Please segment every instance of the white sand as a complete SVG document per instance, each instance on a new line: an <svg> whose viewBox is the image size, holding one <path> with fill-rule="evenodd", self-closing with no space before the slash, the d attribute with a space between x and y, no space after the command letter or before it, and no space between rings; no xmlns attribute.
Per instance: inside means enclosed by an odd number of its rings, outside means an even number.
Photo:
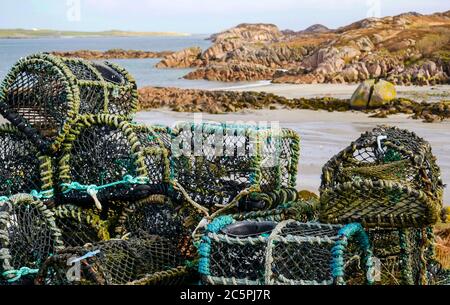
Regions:
<svg viewBox="0 0 450 305"><path fill-rule="evenodd" d="M225 90L244 91L262 91L290 98L296 98L303 97L307 98L316 97L324 97L326 96L340 98L350 98L358 85L358 84L349 85L341 84L273 84L261 83L261 85L243 86L235 88L224 88ZM450 99L450 85L438 85L434 86L396 86L398 97L408 98L419 101L425 100L428 101L438 101L444 98L441 96L446 96L444 99Z"/></svg>
<svg viewBox="0 0 450 305"><path fill-rule="evenodd" d="M358 112L332 113L324 111L294 110L260 110L241 113L226 114L220 115L202 114L204 120L257 122L266 121L270 122L278 121L282 127L292 128L301 135L301 153L299 165L298 188L317 192L320 182L321 168L330 158L344 148L352 141L356 139L360 134L381 124L393 125L413 131L430 142L442 171L442 178L444 183L450 181L450 122L436 123L430 124L408 118L404 115L398 115L385 119L370 118L365 114ZM176 121L193 120L194 116L192 113L180 113L163 110L138 113L136 120L148 124L162 124L172 126ZM446 190L444 201L450 205L450 192Z"/></svg>

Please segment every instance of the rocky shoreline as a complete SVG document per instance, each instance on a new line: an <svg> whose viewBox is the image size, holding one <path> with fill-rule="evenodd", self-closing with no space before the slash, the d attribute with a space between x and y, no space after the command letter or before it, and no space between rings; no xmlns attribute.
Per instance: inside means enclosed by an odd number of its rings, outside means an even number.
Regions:
<svg viewBox="0 0 450 305"><path fill-rule="evenodd" d="M197 70L186 75L186 79L202 79L220 81L237 81L270 80L275 83L312 84L323 83L356 83L369 79L384 79L398 85L430 85L450 83L450 11L428 15L414 13L407 13L392 17L376 18L368 18L332 31L321 25L314 25L303 31L281 31L274 24L242 24L220 33L213 34L210 38L214 45L203 51L196 46L166 56L156 67L163 68L197 68Z"/></svg>
<svg viewBox="0 0 450 305"><path fill-rule="evenodd" d="M154 52L148 51L134 50L113 49L105 51L83 50L62 52L56 51L50 53L57 56L68 57L72 57L81 58L89 60L116 59L132 59L155 58L163 58L170 55L175 52L169 51Z"/></svg>
<svg viewBox="0 0 450 305"><path fill-rule="evenodd" d="M409 99L401 98L392 99L389 103L369 108L353 108L349 99L340 99L328 97L318 98L295 98L291 99L273 94L262 92L256 92L214 91L191 89L168 88L154 87L145 87L139 89L139 111L161 108L168 108L174 111L181 112L205 112L214 114L225 113L238 112L249 109L298 109L323 110L332 112L337 111L358 111L366 113L371 117L384 118L390 115L397 114L407 114L414 119L420 119L426 122L437 122L450 119L450 100L445 100L435 103L417 102Z"/></svg>

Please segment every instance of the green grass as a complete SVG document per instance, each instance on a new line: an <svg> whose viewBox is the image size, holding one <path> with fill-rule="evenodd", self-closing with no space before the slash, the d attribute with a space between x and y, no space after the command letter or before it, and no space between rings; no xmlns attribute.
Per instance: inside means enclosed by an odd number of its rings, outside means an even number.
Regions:
<svg viewBox="0 0 450 305"><path fill-rule="evenodd" d="M69 31L62 31L42 29L37 30L19 29L0 29L0 38L30 38L53 37L109 37L113 36L118 37L133 37L156 36L185 36L190 35L185 33L167 32L132 32L116 30L97 32Z"/></svg>

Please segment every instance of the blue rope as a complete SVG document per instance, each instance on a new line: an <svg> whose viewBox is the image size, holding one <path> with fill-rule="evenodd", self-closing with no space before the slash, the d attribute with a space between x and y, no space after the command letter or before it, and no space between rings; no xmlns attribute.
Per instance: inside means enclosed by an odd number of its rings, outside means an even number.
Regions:
<svg viewBox="0 0 450 305"><path fill-rule="evenodd" d="M77 182L66 183L62 183L61 186L67 188L63 193L64 194L65 194L73 190L85 191L89 192L91 191L96 192L100 190L118 185L125 184L144 184L148 183L149 179L148 177L134 177L130 175L125 175L122 180L117 181L99 186L94 184L90 185L84 185Z"/></svg>
<svg viewBox="0 0 450 305"><path fill-rule="evenodd" d="M223 228L231 224L235 221L230 215L224 215L226 216L221 216L215 219L209 224L206 227L206 235L202 236L200 245L198 247L198 252L200 256L198 267L198 272L203 275L208 276L210 275L210 263L211 243L211 239L207 235L208 232L213 233L217 233Z"/></svg>
<svg viewBox="0 0 450 305"><path fill-rule="evenodd" d="M3 272L2 274L5 278L7 275L14 274L15 274L15 277L7 280L10 283L18 281L22 276L24 276L32 274L37 274L39 271L39 269L33 269L26 267L22 267L18 270L11 270Z"/></svg>

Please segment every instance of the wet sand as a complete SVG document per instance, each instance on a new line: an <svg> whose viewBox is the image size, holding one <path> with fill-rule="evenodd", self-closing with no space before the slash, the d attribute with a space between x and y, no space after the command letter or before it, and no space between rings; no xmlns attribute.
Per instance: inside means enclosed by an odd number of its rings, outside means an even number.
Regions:
<svg viewBox="0 0 450 305"><path fill-rule="evenodd" d="M303 97L307 98L318 97L326 97L326 96L345 99L350 98L359 84L274 84L260 83L262 84L258 86L243 86L227 88L223 88L226 90L243 91L262 91L290 98L298 98ZM418 101L439 101L443 99L450 99L450 85L437 85L435 86L396 86L398 98L399 97L407 98Z"/></svg>
<svg viewBox="0 0 450 305"><path fill-rule="evenodd" d="M278 121L282 127L292 128L301 135L301 149L298 180L298 188L317 192L320 184L321 167L334 155L347 146L362 133L382 124L393 125L413 131L430 142L437 157L437 161L441 168L443 182L450 182L450 121L430 124L408 118L406 115L397 115L384 119L369 118L366 114L350 112L341 113L335 112L300 110L258 110L239 113L215 115L209 114L202 114L203 119L222 122L229 121L256 122L265 121L269 122ZM193 120L195 115L191 113L181 113L164 110L156 110L149 112L139 112L136 117L137 121L148 124L160 124L172 126L176 121ZM444 202L450 206L450 191L445 190Z"/></svg>

